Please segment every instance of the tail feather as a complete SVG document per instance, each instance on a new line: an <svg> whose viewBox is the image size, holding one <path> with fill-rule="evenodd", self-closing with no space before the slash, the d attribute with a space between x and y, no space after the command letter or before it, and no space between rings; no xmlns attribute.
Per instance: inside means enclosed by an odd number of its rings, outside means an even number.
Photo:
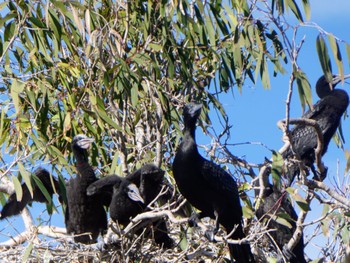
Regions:
<svg viewBox="0 0 350 263"><path fill-rule="evenodd" d="M249 244L245 244L239 245L229 244L229 247L231 258L235 260L235 262L240 263L255 263L255 260L251 251L250 245Z"/></svg>
<svg viewBox="0 0 350 263"><path fill-rule="evenodd" d="M241 263L255 263L255 260L253 255L251 251L251 248L249 244L240 244L242 245L234 244L229 244L229 248L231 257L234 261L234 262ZM232 235L231 239L241 239L245 237L245 235L241 226L239 225L238 227ZM225 228L227 229L227 233L229 233L233 230L229 230L233 228Z"/></svg>

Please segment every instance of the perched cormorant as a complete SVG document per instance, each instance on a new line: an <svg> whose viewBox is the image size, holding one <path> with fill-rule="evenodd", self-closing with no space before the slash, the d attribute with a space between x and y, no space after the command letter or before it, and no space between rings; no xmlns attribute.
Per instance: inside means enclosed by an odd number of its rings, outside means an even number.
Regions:
<svg viewBox="0 0 350 263"><path fill-rule="evenodd" d="M33 197L31 194L26 184L22 182L21 188L22 186L22 194L23 192L22 198L19 202L17 199L16 192L11 194L3 208L1 212L0 219L2 219L19 214L27 205L33 202L49 203L49 200L45 196L33 178L31 178L31 182L33 189ZM59 191L59 186L58 182L56 178L52 177L52 181L49 172L44 169L40 168L35 171L35 175L41 181L47 192L52 199L52 196L55 191Z"/></svg>
<svg viewBox="0 0 350 263"><path fill-rule="evenodd" d="M201 211L200 217L207 217L215 218L217 226L220 222L229 234L235 227L237 227L231 237L233 239L241 239L245 237L242 227L242 209L240 203L238 189L236 182L231 175L230 175L217 165L212 162L205 159L199 154L196 143L195 136L196 122L200 114L202 105L191 103L184 107L183 113L184 121L184 137L176 153L173 165L173 172L175 180L182 195L195 207ZM249 244L235 245L230 244L229 248L232 257L239 263L251 262L255 262Z"/></svg>
<svg viewBox="0 0 350 263"><path fill-rule="evenodd" d="M100 196L103 200L105 205L110 206L110 215L113 220L118 222L120 225L125 226L130 223L130 219L145 211L149 203L155 199L159 193L163 185L164 171L152 164L145 164L145 165L125 177L120 177L116 175L107 176L95 182L88 187L87 194L91 196ZM155 243L163 245L166 249L172 247L174 241L167 235L167 228L164 219L160 219L153 223Z"/></svg>
<svg viewBox="0 0 350 263"><path fill-rule="evenodd" d="M90 185L87 189L88 196L95 195L103 196L103 199L106 206L109 206L111 202L114 190L117 190L120 184L126 179L137 186L140 191L142 197L145 201L146 206L158 195L163 185L164 171L160 169L156 166L152 164L144 164L141 168L134 171L133 173L129 174L125 177L121 177L116 175L110 175L100 179Z"/></svg>
<svg viewBox="0 0 350 263"><path fill-rule="evenodd" d="M296 228L296 222L298 217L293 207L288 198L287 192L281 193L278 189L273 189L272 185L265 188L262 202L260 204L256 212L256 215L259 220L266 221L268 222L267 227L268 229L272 229L275 231L269 232L269 236L273 239L273 243L274 243L279 247L280 251L285 252L285 245L288 244L294 233ZM304 255L304 245L303 236L301 236L299 241L291 252L287 253L285 257L290 257L288 262L293 263L306 263ZM285 224L281 224L276 220L276 216L283 218L289 223L291 227L286 226Z"/></svg>
<svg viewBox="0 0 350 263"><path fill-rule="evenodd" d="M99 234L104 232L107 228L107 216L102 201L99 196L93 197L86 195L86 190L89 185L97 181L94 171L88 161L88 155L87 150L94 140L84 135L78 135L73 138L72 145L72 149L76 162L77 176L69 180L66 186L67 198L68 205L66 209L65 222L67 228L67 232L75 235L74 238L75 241L87 244L96 242Z"/></svg>
<svg viewBox="0 0 350 263"><path fill-rule="evenodd" d="M130 218L134 217L140 213L144 210L144 200L141 196L139 189L136 185L123 177L121 183L114 185L113 189L113 194L110 206L110 215L113 220L124 226L130 223Z"/></svg>
<svg viewBox="0 0 350 263"><path fill-rule="evenodd" d="M339 126L341 118L348 106L349 102L349 96L344 90L338 89L334 89L335 87L341 80L340 76L334 75L332 80L329 84L325 76L320 77L316 85L316 92L320 99L312 108L301 117L316 120L323 134L323 148L322 155L326 153L330 141ZM290 132L291 143L296 154L304 163L308 167L315 171L313 164L315 161L315 150L317 146L317 135L315 130L312 126L300 125L296 125ZM299 169L297 165L293 165L287 169L289 169L288 175L289 185L293 182L295 176L299 173ZM292 151L290 148L281 155L286 159L294 156ZM316 174L314 171L316 179L322 180L327 174ZM345 78L350 77L350 75L346 75Z"/></svg>

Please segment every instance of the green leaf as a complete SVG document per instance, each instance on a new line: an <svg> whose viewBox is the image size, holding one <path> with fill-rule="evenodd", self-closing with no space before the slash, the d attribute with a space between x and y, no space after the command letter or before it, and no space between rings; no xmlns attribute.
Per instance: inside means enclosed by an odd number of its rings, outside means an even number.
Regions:
<svg viewBox="0 0 350 263"><path fill-rule="evenodd" d="M66 136L66 133L71 130L71 115L69 111L66 114L64 121L63 128L63 135Z"/></svg>
<svg viewBox="0 0 350 263"><path fill-rule="evenodd" d="M243 217L246 218L251 219L249 218L254 218L255 215L253 210L250 208L246 206L242 206Z"/></svg>
<svg viewBox="0 0 350 263"><path fill-rule="evenodd" d="M310 4L309 0L302 0L303 5L304 9L305 17L306 15L306 20L310 20L311 16L311 11Z"/></svg>
<svg viewBox="0 0 350 263"><path fill-rule="evenodd" d="M283 168L284 160L282 156L279 152L275 151L273 151L272 154L272 164L271 171L274 183L278 185L281 179L282 170Z"/></svg>
<svg viewBox="0 0 350 263"><path fill-rule="evenodd" d="M23 82L16 79L13 79L11 86L11 95L16 111L17 114L19 114L20 110L20 93L24 90L25 84Z"/></svg>
<svg viewBox="0 0 350 263"><path fill-rule="evenodd" d="M52 199L46 188L43 184L41 180L34 174L33 173L32 177L35 183L43 194L49 203L53 202L52 201ZM53 182L51 178L51 183Z"/></svg>
<svg viewBox="0 0 350 263"><path fill-rule="evenodd" d="M119 131L122 131L122 128L115 123L106 113L104 110L100 109L97 106L96 109L95 109L98 115L106 122L111 126L114 128Z"/></svg>
<svg viewBox="0 0 350 263"><path fill-rule="evenodd" d="M133 88L132 86L130 93L131 91L131 103L133 107L137 108L137 106L139 102L139 94L138 85L133 85Z"/></svg>
<svg viewBox="0 0 350 263"><path fill-rule="evenodd" d="M322 69L327 80L331 80L332 78L332 70L330 60L328 53L328 50L325 42L324 39L321 34L319 34L316 41L316 46L318 55L321 65Z"/></svg>
<svg viewBox="0 0 350 263"><path fill-rule="evenodd" d="M183 230L179 233L181 233L180 243L179 241L179 246L182 251L185 251L188 247L189 244L188 241L186 234L186 230L185 229L181 229Z"/></svg>
<svg viewBox="0 0 350 263"><path fill-rule="evenodd" d="M338 68L338 73L342 76L344 75L344 71L341 54L340 51L338 44L335 38L331 33L330 35L329 33L328 38L333 55Z"/></svg>
<svg viewBox="0 0 350 263"><path fill-rule="evenodd" d="M301 209L306 212L309 211L311 211L309 204L306 201L301 195L297 193L296 189L292 188L293 187L288 187L286 190L296 202Z"/></svg>
<svg viewBox="0 0 350 263"><path fill-rule="evenodd" d="M111 164L109 172L110 174L114 174L116 173L116 169L118 165L119 156L118 152L115 152L113 158L112 164Z"/></svg>
<svg viewBox="0 0 350 263"><path fill-rule="evenodd" d="M345 170L347 173L350 169L350 152L347 150L345 150L345 151L344 155L345 153L346 162L346 166Z"/></svg>
<svg viewBox="0 0 350 263"><path fill-rule="evenodd" d="M271 218L277 222L277 223L287 227L291 229L292 227L291 223L285 218L283 217L285 216L277 215L270 215Z"/></svg>
<svg viewBox="0 0 350 263"><path fill-rule="evenodd" d="M14 188L16 193L16 197L17 201L21 201L23 196L23 192L21 184L17 177L13 176L12 179L13 185L14 183Z"/></svg>
<svg viewBox="0 0 350 263"><path fill-rule="evenodd" d="M33 242L29 242L29 243L26 248L23 254L22 258L22 262L27 262L33 250L34 244L33 246Z"/></svg>
<svg viewBox="0 0 350 263"><path fill-rule="evenodd" d="M214 47L216 46L216 42L215 31L212 21L209 16L206 16L206 27L209 39L210 44L213 48Z"/></svg>
<svg viewBox="0 0 350 263"><path fill-rule="evenodd" d="M33 197L33 189L32 182L30 178L30 174L25 168L21 162L18 162L18 167L21 175L29 191L31 196Z"/></svg>
<svg viewBox="0 0 350 263"><path fill-rule="evenodd" d="M286 0L289 8L290 8L296 17L300 22L303 22L303 18L300 10L298 6L294 0Z"/></svg>
<svg viewBox="0 0 350 263"><path fill-rule="evenodd" d="M345 42L347 56L348 58L349 63L350 61L350 45L346 43Z"/></svg>
<svg viewBox="0 0 350 263"><path fill-rule="evenodd" d="M303 110L304 112L305 108L306 105L311 106L312 104L312 93L310 84L305 73L299 70L299 71L294 74L295 76L298 88L298 91L301 104Z"/></svg>

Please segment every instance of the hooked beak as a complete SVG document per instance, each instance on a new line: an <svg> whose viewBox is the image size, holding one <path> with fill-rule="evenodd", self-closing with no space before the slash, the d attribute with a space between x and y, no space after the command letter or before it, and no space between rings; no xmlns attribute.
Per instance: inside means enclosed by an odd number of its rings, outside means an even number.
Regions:
<svg viewBox="0 0 350 263"><path fill-rule="evenodd" d="M141 196L139 190L135 184L130 184L128 187L128 195L130 199L136 202L139 202L144 203L144 199Z"/></svg>
<svg viewBox="0 0 350 263"><path fill-rule="evenodd" d="M196 113L201 111L202 105L203 104L193 104L193 106L191 110L192 115L193 114L197 114Z"/></svg>
<svg viewBox="0 0 350 263"><path fill-rule="evenodd" d="M91 138L87 137L87 138L82 139L77 143L80 148L84 149L88 149L93 142L94 142L94 138Z"/></svg>

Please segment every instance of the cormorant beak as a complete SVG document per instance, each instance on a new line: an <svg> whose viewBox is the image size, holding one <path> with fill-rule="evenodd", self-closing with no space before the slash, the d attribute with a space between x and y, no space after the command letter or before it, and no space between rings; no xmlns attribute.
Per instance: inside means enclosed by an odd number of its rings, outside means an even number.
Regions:
<svg viewBox="0 0 350 263"><path fill-rule="evenodd" d="M77 144L80 148L84 149L88 149L93 142L94 142L94 138L91 138L87 137L85 138L84 138L78 141Z"/></svg>
<svg viewBox="0 0 350 263"><path fill-rule="evenodd" d="M192 106L191 111L192 114L196 114L196 113L201 111L202 105L203 104L193 104L193 108Z"/></svg>
<svg viewBox="0 0 350 263"><path fill-rule="evenodd" d="M130 184L128 187L128 195L130 199L136 202L139 202L144 203L144 199L141 196L139 190L135 184Z"/></svg>

